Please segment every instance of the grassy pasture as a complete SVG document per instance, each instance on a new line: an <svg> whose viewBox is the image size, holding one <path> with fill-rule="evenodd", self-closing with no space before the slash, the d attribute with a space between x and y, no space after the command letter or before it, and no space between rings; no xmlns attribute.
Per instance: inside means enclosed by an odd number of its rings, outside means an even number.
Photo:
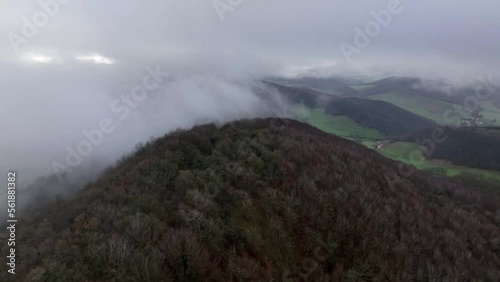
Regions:
<svg viewBox="0 0 500 282"><path fill-rule="evenodd" d="M324 110L319 108L313 109L305 107L297 107L297 115L299 120L310 124L326 132L344 137L361 138L372 138L376 139L385 137L385 135L377 130L361 126L347 116L332 116L324 113Z"/></svg>

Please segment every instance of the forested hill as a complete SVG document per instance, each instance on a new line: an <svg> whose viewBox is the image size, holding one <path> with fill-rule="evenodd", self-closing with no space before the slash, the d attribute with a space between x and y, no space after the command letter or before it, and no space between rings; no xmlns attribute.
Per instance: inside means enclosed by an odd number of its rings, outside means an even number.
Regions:
<svg viewBox="0 0 500 282"><path fill-rule="evenodd" d="M470 167L500 171L500 128L461 128L443 127L443 136L446 136L446 141L441 145L436 145L432 154L432 158L448 160L455 164ZM404 136L401 140L411 141L420 140L425 140L432 136L432 128L413 132Z"/></svg>
<svg viewBox="0 0 500 282"><path fill-rule="evenodd" d="M220 127L213 125L198 126L188 131L176 131L148 144L104 173L102 177L69 200L59 200L34 212L32 217L19 220L16 280L23 281L299 281L310 281L500 281L500 219L494 205L485 205L480 196L454 184L417 171L402 175L400 164L352 142L319 131L306 124L291 120L260 119L237 122ZM0 281L8 281L7 272L0 273ZM1 256L0 263L5 265L6 256ZM2 253L6 253L7 244L2 244Z"/></svg>

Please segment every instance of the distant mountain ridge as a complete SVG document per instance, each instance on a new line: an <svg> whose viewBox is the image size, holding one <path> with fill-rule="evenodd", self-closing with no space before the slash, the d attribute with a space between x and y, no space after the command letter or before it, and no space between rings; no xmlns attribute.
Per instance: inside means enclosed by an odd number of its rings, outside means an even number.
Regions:
<svg viewBox="0 0 500 282"><path fill-rule="evenodd" d="M295 78L283 80L278 80L278 82L284 82L288 84L295 85L308 85L316 89L324 91L333 91L338 94L342 96L354 96L358 94L358 91L349 86L356 85L361 85L365 82L358 80L349 78L339 77L320 78L316 77L298 77L300 78Z"/></svg>
<svg viewBox="0 0 500 282"><path fill-rule="evenodd" d="M459 105L462 105L467 97L476 95L477 87L480 86L485 87L484 91L495 91L491 95L493 100L500 100L500 86L488 85L491 82L479 81L474 85L455 87L443 81L417 78L418 77L412 77L394 76L369 82L364 82L360 80L338 76L330 77L304 77L284 79L275 78L275 81L297 86L308 86L320 90L327 91L332 90L340 96L347 96L364 97L388 93L407 93L415 95L421 95Z"/></svg>
<svg viewBox="0 0 500 282"><path fill-rule="evenodd" d="M397 135L420 129L435 127L437 124L430 120L424 118L387 102L355 97L340 97L309 89L282 85L277 83L267 82L268 85L275 88L289 100L292 104L296 104L300 103L312 108L323 108L327 114L335 116L345 115L360 124L368 127L376 129L389 135Z"/></svg>

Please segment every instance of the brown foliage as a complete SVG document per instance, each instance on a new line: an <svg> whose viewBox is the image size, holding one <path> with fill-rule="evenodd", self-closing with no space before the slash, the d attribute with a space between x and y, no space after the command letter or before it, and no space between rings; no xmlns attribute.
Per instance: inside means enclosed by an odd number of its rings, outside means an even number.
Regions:
<svg viewBox="0 0 500 282"><path fill-rule="evenodd" d="M213 125L199 126L189 131L178 131L145 145L69 201L53 203L39 210L31 217L20 220L18 236L20 261L17 278L53 281L138 281L301 281L427 281L500 281L500 215L498 201L484 197L455 183L416 171L408 177L399 176L398 163L387 159L355 143L326 134L304 124L289 119L280 122L286 126L277 128L275 120L263 119L239 122L219 128Z"/></svg>

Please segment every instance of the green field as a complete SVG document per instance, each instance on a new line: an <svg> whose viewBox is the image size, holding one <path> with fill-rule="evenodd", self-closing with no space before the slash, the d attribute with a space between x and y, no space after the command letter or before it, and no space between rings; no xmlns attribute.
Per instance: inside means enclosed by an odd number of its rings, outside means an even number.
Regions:
<svg viewBox="0 0 500 282"><path fill-rule="evenodd" d="M484 111L490 112L494 112L499 113L500 111L500 110L493 102L489 101L485 101L481 102L481 104L482 108L483 106Z"/></svg>
<svg viewBox="0 0 500 282"><path fill-rule="evenodd" d="M372 99L379 100L391 103L423 117L433 120L439 124L444 125L448 125L459 126L461 118L459 115L466 117L470 117L470 112L466 110L463 106L424 96L407 94L405 93L385 93L383 94L376 95L369 97ZM483 101L480 105L484 108L483 115L483 123L487 126L500 126L500 110L490 101ZM460 115L455 114L448 117L444 114L451 110L459 114Z"/></svg>
<svg viewBox="0 0 500 282"><path fill-rule="evenodd" d="M363 127L348 117L346 116L332 116L324 113L324 110L319 108L312 109L299 104L295 108L298 120L305 122L325 132L353 140L361 140L361 144L371 149L376 149L377 140L383 141L386 136L382 133L374 129ZM465 173L472 174L486 180L496 181L500 181L500 173L491 171L454 165L447 161L429 159L425 158L421 148L417 144L409 142L397 142L388 145L378 152L386 157L415 166L418 170L440 169L444 169L446 176L453 177ZM430 98L422 97L413 98L413 102L417 101L419 107L414 107L413 112L431 119L435 118L440 119L436 111L449 109L453 104ZM392 104L396 101L402 104L405 103L403 95L383 94L376 96L389 100ZM406 107L411 107L407 103Z"/></svg>
<svg viewBox="0 0 500 282"><path fill-rule="evenodd" d="M447 102L432 98L418 95L413 95L401 93L386 93L384 94L375 95L370 97L372 99L388 102L421 116L433 120L438 123L444 125L458 125L461 118L457 115L451 117L453 118L447 118L445 114L448 110L456 110L463 116L469 116L469 113L461 107Z"/></svg>
<svg viewBox="0 0 500 282"><path fill-rule="evenodd" d="M371 140L365 139L361 141L361 144L370 149L375 149L377 145L377 142L373 140Z"/></svg>
<svg viewBox="0 0 500 282"><path fill-rule="evenodd" d="M386 157L412 165L420 170L442 168L446 170L446 176L452 177L465 173L473 174L485 179L500 181L500 173L498 172L491 171L454 165L447 161L439 160L432 160L425 158L420 147L414 143L406 142L397 142L389 145L378 151L380 153Z"/></svg>
<svg viewBox="0 0 500 282"><path fill-rule="evenodd" d="M500 126L500 112L488 111L485 111L481 112L483 115L483 122L485 126Z"/></svg>
<svg viewBox="0 0 500 282"><path fill-rule="evenodd" d="M319 108L312 109L302 106L298 106L296 109L298 120L308 123L317 128L326 132L340 136L350 138L371 138L376 139L385 137L385 135L377 130L364 127L360 125L348 117L346 116L332 116L324 113L324 110Z"/></svg>

